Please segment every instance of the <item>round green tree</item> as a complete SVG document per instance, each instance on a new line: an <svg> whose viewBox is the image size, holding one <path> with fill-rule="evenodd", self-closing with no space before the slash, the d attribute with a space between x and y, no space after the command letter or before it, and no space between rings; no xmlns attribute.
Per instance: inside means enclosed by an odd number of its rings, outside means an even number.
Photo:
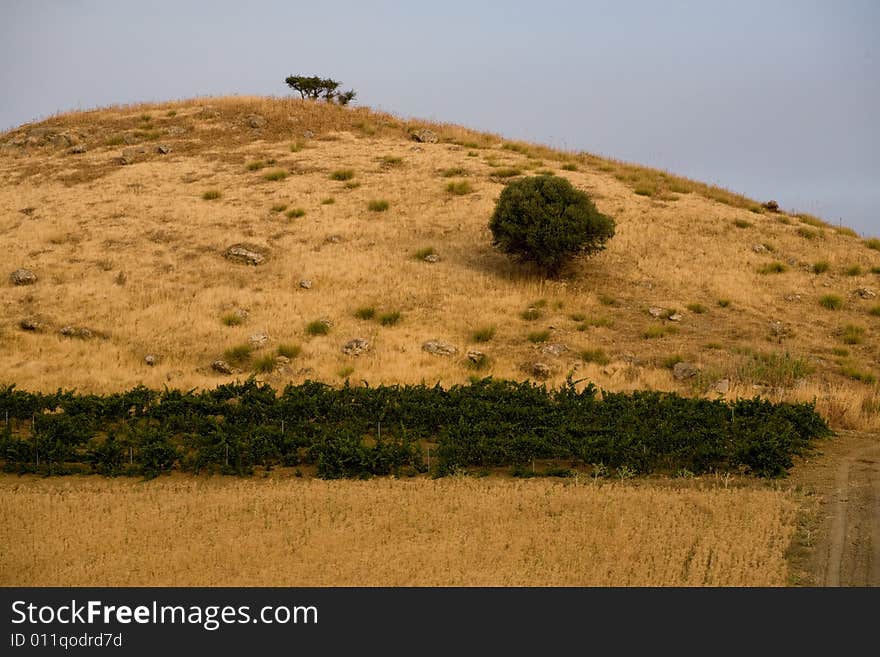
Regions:
<svg viewBox="0 0 880 657"><path fill-rule="evenodd" d="M510 255L523 261L535 263L548 276L557 276L569 260L578 255L589 255L603 249L605 242L614 235L615 223L611 218L600 213L587 194L574 188L567 179L551 175L526 177L509 183L502 192L489 223L494 245Z"/></svg>

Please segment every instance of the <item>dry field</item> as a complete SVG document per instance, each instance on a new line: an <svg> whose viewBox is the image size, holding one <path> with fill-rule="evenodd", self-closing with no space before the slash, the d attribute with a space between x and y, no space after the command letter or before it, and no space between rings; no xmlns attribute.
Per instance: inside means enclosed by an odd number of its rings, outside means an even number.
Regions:
<svg viewBox="0 0 880 657"><path fill-rule="evenodd" d="M836 427L875 429L879 426L880 297L863 298L878 290L879 252L849 231L806 216L763 211L755 201L664 173L578 153L559 152L447 125L432 125L440 143L414 143L408 132L422 125L383 114L286 99L220 98L65 114L0 135L0 247L8 254L0 288L0 381L33 390L111 391L134 386L210 387L232 378L212 371L210 363L259 332L270 340L240 363L240 378L253 373L277 386L310 378L333 382L460 382L475 374L522 379L537 360L552 367L549 385L560 384L569 373L613 390L650 388L714 395L719 381L729 380L728 397L762 394L775 399L812 400ZM607 251L575 265L560 281L543 280L492 250L487 222L508 174L542 171L567 177L618 222ZM258 267L232 263L221 256L227 246L245 241L262 249L268 260ZM420 345L433 337L453 343L460 351L450 359L424 353ZM344 355L340 347L356 336L371 340L373 351L357 357ZM682 359L699 365L701 373L685 381L674 380L670 366ZM14 287L7 276L19 266L35 271L37 284ZM464 353L475 347L487 353L490 366L475 373ZM281 344L302 349L291 362L275 369L273 357ZM328 335L309 335L306 325L324 317L333 323ZM651 306L681 313L679 323L649 315ZM63 326L90 329L90 339L60 335ZM432 248L440 260L429 264L414 254ZM355 312L372 307L376 319L358 319ZM388 201L387 211L370 211L371 201ZM558 356L543 349L558 343L568 349ZM121 164L123 149L143 149ZM248 311L244 322L235 326L235 310ZM21 320L33 320L36 331L21 330ZM143 362L148 353L159 357L153 368ZM86 150L70 155L71 143ZM535 305L534 320L522 315Z"/></svg>
<svg viewBox="0 0 880 657"><path fill-rule="evenodd" d="M779 586L788 583L785 554L796 527L796 504L788 492L753 486L738 488L709 480L681 485L463 478L332 482L313 479L234 480L226 478L165 477L147 482L87 477L48 479L3 476L0 485L0 585L82 586L86 585L395 586L546 586Z"/></svg>

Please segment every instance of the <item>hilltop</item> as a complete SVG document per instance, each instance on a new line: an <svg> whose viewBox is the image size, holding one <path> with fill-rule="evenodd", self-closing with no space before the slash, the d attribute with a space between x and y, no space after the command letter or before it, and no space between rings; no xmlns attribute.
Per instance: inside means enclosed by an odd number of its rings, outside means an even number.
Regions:
<svg viewBox="0 0 880 657"><path fill-rule="evenodd" d="M558 386L569 376L615 390L650 388L732 398L759 394L784 400L818 400L818 408L837 427L876 429L880 424L880 342L875 337L880 321L880 244L809 215L777 210L723 189L631 164L509 140L451 125L407 120L374 111L289 99L230 97L110 108L65 114L0 134L0 244L7 255L0 299L0 381L32 390L114 391L141 384L151 387L205 388L252 374L276 386L313 379L335 383L462 382L471 377L537 378ZM617 222L617 234L599 255L577 262L559 280L547 280L493 250L487 223L500 191L510 179L541 172L566 177ZM426 352L422 346L431 339L457 348L451 356ZM11 277L19 269L34 273L34 282ZM223 359L231 374L211 367Z"/></svg>

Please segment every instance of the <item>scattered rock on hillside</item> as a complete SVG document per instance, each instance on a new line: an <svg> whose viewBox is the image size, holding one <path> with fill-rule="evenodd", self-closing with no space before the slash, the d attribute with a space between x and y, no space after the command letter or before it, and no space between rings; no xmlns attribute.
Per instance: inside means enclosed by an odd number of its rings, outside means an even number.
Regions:
<svg viewBox="0 0 880 657"><path fill-rule="evenodd" d="M131 147L123 149L120 159L120 162L124 165L128 165L135 162L147 153L146 147L140 146L136 147Z"/></svg>
<svg viewBox="0 0 880 657"><path fill-rule="evenodd" d="M18 286L31 285L37 283L37 276L32 271L25 269L17 269L10 274L10 280L12 284Z"/></svg>
<svg viewBox="0 0 880 657"><path fill-rule="evenodd" d="M261 347L268 343L270 337L264 332L257 332L249 336L249 342L252 346L257 347Z"/></svg>
<svg viewBox="0 0 880 657"><path fill-rule="evenodd" d="M790 293L791 294L786 294L784 297L785 301L792 302L797 302L801 301L802 298L800 294Z"/></svg>
<svg viewBox="0 0 880 657"><path fill-rule="evenodd" d="M434 132L428 129L420 129L414 131L411 133L412 139L420 143L438 143L439 139L438 135Z"/></svg>
<svg viewBox="0 0 880 657"><path fill-rule="evenodd" d="M855 289L854 294L864 299L872 299L877 297L877 293L871 289L866 287Z"/></svg>
<svg viewBox="0 0 880 657"><path fill-rule="evenodd" d="M266 125L267 121L262 115L253 114L246 117L246 122L249 127L256 129L262 128Z"/></svg>
<svg viewBox="0 0 880 657"><path fill-rule="evenodd" d="M79 327L71 325L67 325L62 327L59 331L60 334L66 337L77 338L86 340L95 337L95 334L92 330L85 327Z"/></svg>
<svg viewBox="0 0 880 657"><path fill-rule="evenodd" d="M256 266L264 263L266 258L264 254L255 246L246 244L237 244L227 247L223 254L227 259L244 264Z"/></svg>
<svg viewBox="0 0 880 657"><path fill-rule="evenodd" d="M227 362L221 359L217 359L211 363L211 368L215 371L222 374L228 374L226 375L237 373L240 371L235 368L231 367Z"/></svg>
<svg viewBox="0 0 880 657"><path fill-rule="evenodd" d="M524 368L526 372L537 379L543 380L549 378L552 373L552 368L548 365L542 362L534 362L526 365Z"/></svg>
<svg viewBox="0 0 880 657"><path fill-rule="evenodd" d="M546 345L542 347L541 351L542 353L558 357L559 356L568 351L567 346L561 343L552 343Z"/></svg>
<svg viewBox="0 0 880 657"><path fill-rule="evenodd" d="M145 364L151 367L158 363L159 357L155 354L147 354L144 358Z"/></svg>
<svg viewBox="0 0 880 657"><path fill-rule="evenodd" d="M653 306L648 309L649 315L655 318L663 317L666 311L660 307Z"/></svg>
<svg viewBox="0 0 880 657"><path fill-rule="evenodd" d="M43 332L48 328L48 324L41 320L34 318L25 318L20 321L19 324L20 329L24 331L35 332Z"/></svg>
<svg viewBox="0 0 880 657"><path fill-rule="evenodd" d="M440 261L440 257L436 254L427 254L423 259L425 262L430 263L436 263Z"/></svg>
<svg viewBox="0 0 880 657"><path fill-rule="evenodd" d="M370 350L371 346L370 341L364 338L358 337L345 343L345 344L342 348L343 353L353 356L358 356Z"/></svg>
<svg viewBox="0 0 880 657"><path fill-rule="evenodd" d="M299 281L299 286L301 289L305 289L307 290L312 288L312 281L309 279L303 279Z"/></svg>
<svg viewBox="0 0 880 657"><path fill-rule="evenodd" d="M696 364L688 362L679 362L674 365L672 373L674 378L678 380L683 380L691 378L695 376L699 373L700 369Z"/></svg>
<svg viewBox="0 0 880 657"><path fill-rule="evenodd" d="M457 353L459 351L456 347L449 343L434 339L425 342L422 346L423 351L436 355L443 356L451 356Z"/></svg>
<svg viewBox="0 0 880 657"><path fill-rule="evenodd" d="M726 378L716 381L713 386L713 390L717 393L722 395L727 394L730 388L730 380Z"/></svg>
<svg viewBox="0 0 880 657"><path fill-rule="evenodd" d="M762 204L762 207L772 212L777 212L779 208L778 202L774 200L770 200Z"/></svg>

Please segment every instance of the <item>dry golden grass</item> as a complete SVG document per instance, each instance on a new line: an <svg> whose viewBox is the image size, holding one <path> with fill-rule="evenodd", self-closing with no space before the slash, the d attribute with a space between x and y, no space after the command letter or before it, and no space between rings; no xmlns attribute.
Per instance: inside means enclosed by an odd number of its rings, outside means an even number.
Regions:
<svg viewBox="0 0 880 657"><path fill-rule="evenodd" d="M0 271L0 381L39 391L75 387L83 391L110 391L135 385L189 387L213 386L229 379L211 371L210 362L258 331L271 337L254 361L284 342L302 344L302 351L285 369L259 376L277 386L310 378L338 383L344 375L360 383L463 382L473 373L464 354L480 327L497 326L493 339L482 347L492 363L482 374L523 379L525 365L539 359L552 367L551 385L559 385L569 373L612 390L655 388L703 395L715 378L731 378L729 396L767 394L779 399L818 399L818 409L848 428L880 428L880 387L851 378L850 371L880 374L880 346L872 301L853 294L857 288L876 288L880 255L853 236L806 215L764 212L755 201L661 171L499 138L450 125L408 122L387 114L286 99L231 97L106 109L62 115L0 135L0 245L8 255L7 268L29 267L40 277L36 286L14 287ZM528 172L540 163L569 179L617 221L617 234L603 254L575 264L561 281L543 280L491 249L487 221L505 181L496 172L507 169ZM740 377L744 348L766 352L790 352L813 363L812 373L782 389L752 387L763 382ZM256 244L268 253L268 263L255 267L232 264L220 256L226 246L241 242ZM701 365L701 386L675 381L664 364L674 354ZM865 338L843 359L834 352L845 324L865 324ZM650 305L679 310L684 316L677 329L648 340L667 321L648 316ZM401 321L388 326L356 319L355 310L368 306L401 313ZM434 357L421 351L421 344L432 337L450 341L460 348L459 358ZM472 194L449 194L442 171L465 169ZM561 357L545 354L527 335L542 331L569 348ZM340 347L355 336L371 339L373 352L356 358L345 356ZM107 334L88 341L61 337L56 330L67 323ZM50 141L60 131L86 146L86 153L71 155ZM128 166L117 161L127 139L148 149ZM438 132L440 144L415 144L408 132L423 126ZM19 330L20 319L42 317L53 328L41 334ZM308 336L305 326L320 317L333 321L328 335ZM829 293L846 298L843 310L828 312L817 301ZM257 160L287 173L283 179L265 180L266 170L247 170ZM539 320L523 321L521 313L539 299L547 300ZM239 307L250 312L242 325L226 326L222 319ZM429 264L411 256L431 244L441 260ZM786 272L763 276L757 271L775 260L785 264ZM602 349L609 362L584 362L579 353ZM389 201L386 213L366 211L375 198ZM267 120L263 128L251 129L247 118L256 113ZM352 169L352 181L331 180L333 171ZM161 356L155 368L143 364L148 352ZM279 207L302 209L304 215L287 217ZM797 231L806 224L816 236L805 240ZM812 273L818 261L830 263L825 274ZM154 152L158 143L172 147L167 155ZM201 199L211 189L221 193L214 201ZM301 278L314 282L310 290L299 288ZM857 264L862 274L844 275ZM698 303L706 312L684 310Z"/></svg>
<svg viewBox="0 0 880 657"><path fill-rule="evenodd" d="M215 478L166 477L148 482L86 478L43 479L2 476L0 484L0 585L31 586L233 585L256 586L494 586L778 586L787 583L785 553L796 527L795 505L788 493L767 489L722 487L708 481L681 487L564 481L453 478L332 482L304 479L235 480Z"/></svg>

